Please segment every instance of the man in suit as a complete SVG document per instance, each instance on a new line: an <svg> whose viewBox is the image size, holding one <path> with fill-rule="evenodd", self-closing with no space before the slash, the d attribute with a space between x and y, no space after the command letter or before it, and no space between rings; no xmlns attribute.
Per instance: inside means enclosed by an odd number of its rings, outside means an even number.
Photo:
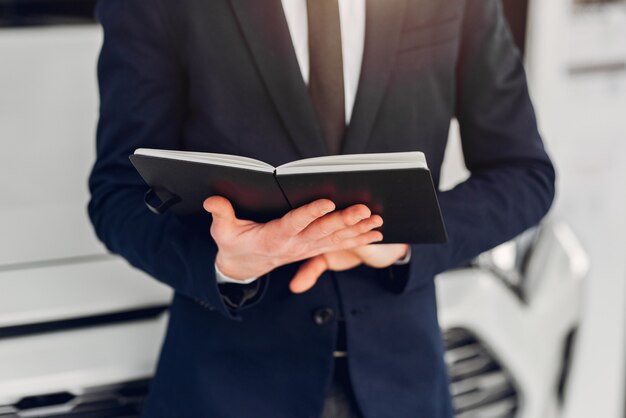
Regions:
<svg viewBox="0 0 626 418"><path fill-rule="evenodd" d="M554 171L539 136L520 57L514 46L498 0L179 0L101 0L96 11L105 31L98 68L101 102L96 161L90 180L91 198L89 213L99 238L113 251L175 290L167 334L145 409L147 417L451 417L452 411L436 309L434 275L461 265L482 252L513 237L539 221L548 210L554 195ZM381 217L360 204L338 212L331 201L317 200L265 225L237 218L226 198L207 195L203 215L182 219L168 212L156 217L144 207L145 185L127 158L139 146L236 154L278 165L296 159L335 153L363 153L420 150L426 154L434 181L438 182L451 118L459 120L465 160L472 177L452 190L438 194L449 237L445 245L379 245Z"/></svg>

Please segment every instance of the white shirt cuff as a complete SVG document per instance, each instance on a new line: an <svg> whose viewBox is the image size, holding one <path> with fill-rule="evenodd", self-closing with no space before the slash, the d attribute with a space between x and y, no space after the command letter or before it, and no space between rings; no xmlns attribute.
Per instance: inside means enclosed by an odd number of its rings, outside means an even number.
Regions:
<svg viewBox="0 0 626 418"><path fill-rule="evenodd" d="M249 278L241 280L234 279L227 276L219 270L219 269L215 263L215 271L216 279L218 284L229 283L241 284L242 285L249 284L257 280L259 278L257 277Z"/></svg>
<svg viewBox="0 0 626 418"><path fill-rule="evenodd" d="M409 246L407 253L402 259L397 260L394 264L395 265L405 265L409 263L411 259L411 246Z"/></svg>

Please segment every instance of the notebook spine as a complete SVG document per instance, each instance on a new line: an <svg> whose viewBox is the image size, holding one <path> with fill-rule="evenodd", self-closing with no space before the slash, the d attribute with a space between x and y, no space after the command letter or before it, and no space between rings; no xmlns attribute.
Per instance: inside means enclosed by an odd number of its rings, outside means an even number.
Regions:
<svg viewBox="0 0 626 418"><path fill-rule="evenodd" d="M288 198L285 192L278 179L278 177L275 169L273 175L275 181L285 200L289 206L292 211L294 208Z"/></svg>

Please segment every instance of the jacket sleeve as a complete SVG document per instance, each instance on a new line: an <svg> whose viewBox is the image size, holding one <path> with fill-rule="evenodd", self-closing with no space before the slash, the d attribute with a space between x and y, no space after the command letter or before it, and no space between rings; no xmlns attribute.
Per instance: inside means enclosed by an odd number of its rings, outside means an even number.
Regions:
<svg viewBox="0 0 626 418"><path fill-rule="evenodd" d="M131 264L170 286L177 292L193 299L201 305L231 318L236 318L236 307L225 304L215 277L214 261L217 248L210 235L210 214L199 222L178 218L170 213L157 216L147 210L143 202L146 185L130 163L128 156L140 147L175 149L180 148L182 125L186 110L186 82L180 63L162 20L163 14L155 0L101 0L97 5L96 14L104 29L104 40L98 64L98 74L100 93L100 118L97 130L97 158L89 180L91 195L88 211L96 233L110 251L121 255Z"/></svg>
<svg viewBox="0 0 626 418"><path fill-rule="evenodd" d="M396 292L408 291L428 282L438 273L460 266L486 250L509 240L540 221L551 205L554 195L555 171L542 143L528 91L525 73L520 55L513 41L499 0L466 0L463 18L461 40L456 72L456 117L459 121L465 163L471 174L469 179L450 191L439 193L440 204L449 237L447 244L435 245L413 245L411 261L409 268L394 267L391 273Z"/></svg>

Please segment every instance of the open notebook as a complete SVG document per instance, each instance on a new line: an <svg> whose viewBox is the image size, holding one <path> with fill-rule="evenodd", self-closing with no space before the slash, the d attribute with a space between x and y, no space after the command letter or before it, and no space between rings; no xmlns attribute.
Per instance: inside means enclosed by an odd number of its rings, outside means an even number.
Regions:
<svg viewBox="0 0 626 418"><path fill-rule="evenodd" d="M181 216L196 214L202 211L202 201L212 195L224 196L231 201L239 218L264 222L283 215L292 209L319 198L329 198L341 209L361 202L383 217L385 223L381 228L385 242L436 243L446 242L446 235L434 187L424 154L420 152L336 155L297 160L276 167L255 159L235 155L140 148L129 159L151 189L147 196L147 204L156 214L170 209ZM160 205L153 204L149 198L154 193L161 201Z"/></svg>

